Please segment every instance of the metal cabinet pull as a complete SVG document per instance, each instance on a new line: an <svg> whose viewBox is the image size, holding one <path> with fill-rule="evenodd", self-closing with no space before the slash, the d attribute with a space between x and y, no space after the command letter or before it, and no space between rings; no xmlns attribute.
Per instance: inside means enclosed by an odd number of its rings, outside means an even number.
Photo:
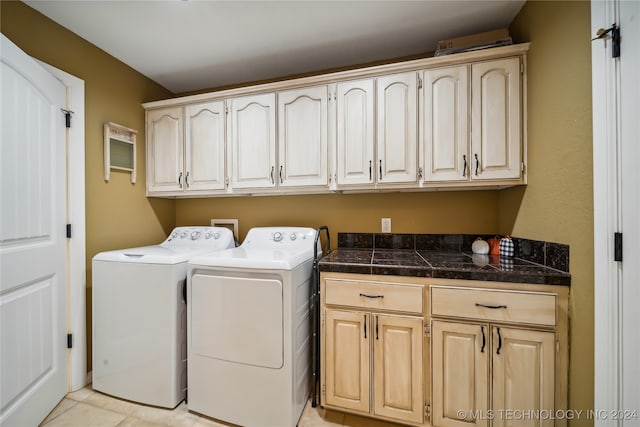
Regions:
<svg viewBox="0 0 640 427"><path fill-rule="evenodd" d="M382 179L382 161L380 158L379 163L379 178Z"/></svg>
<svg viewBox="0 0 640 427"><path fill-rule="evenodd" d="M282 185L283 181L283 167L281 164L279 174L280 182Z"/></svg>
<svg viewBox="0 0 640 427"><path fill-rule="evenodd" d="M467 164L467 160L466 155L463 155L463 172L462 176L464 177L466 176Z"/></svg>
<svg viewBox="0 0 640 427"><path fill-rule="evenodd" d="M370 160L369 163L369 179L371 182L372 178L372 160Z"/></svg>
<svg viewBox="0 0 640 427"><path fill-rule="evenodd" d="M476 154L478 153L474 154L476 163L475 171L475 175L478 176L479 162L478 155Z"/></svg>
<svg viewBox="0 0 640 427"><path fill-rule="evenodd" d="M372 299L379 299L384 298L384 295L369 295L361 293L360 292L359 296Z"/></svg>
<svg viewBox="0 0 640 427"><path fill-rule="evenodd" d="M274 181L274 171L275 167L273 165L271 168L270 175L271 182L272 184L276 183Z"/></svg>
<svg viewBox="0 0 640 427"><path fill-rule="evenodd" d="M185 176L185 182L188 189L190 187L189 178L190 172L187 172Z"/></svg>
<svg viewBox="0 0 640 427"><path fill-rule="evenodd" d="M379 326L378 322L379 316L376 315L375 318L376 322L375 326L376 340L380 339L379 338L379 336L378 329L379 331Z"/></svg>
<svg viewBox="0 0 640 427"><path fill-rule="evenodd" d="M367 339L367 314L364 314L364 339Z"/></svg>
<svg viewBox="0 0 640 427"><path fill-rule="evenodd" d="M485 348L486 342L486 338L484 328L484 326L481 326L482 338L482 342L481 353L483 353Z"/></svg>
<svg viewBox="0 0 640 427"><path fill-rule="evenodd" d="M505 305L488 305L477 303L475 303L475 306L478 307L482 307L492 309L507 309L507 306Z"/></svg>
<svg viewBox="0 0 640 427"><path fill-rule="evenodd" d="M499 356L502 345L502 338L500 333L500 329L501 328L497 327L498 345L496 353L497 354L498 354Z"/></svg>
<svg viewBox="0 0 640 427"><path fill-rule="evenodd" d="M183 187L182 182L182 177L183 173L181 171L178 178L178 183L181 189Z"/></svg>

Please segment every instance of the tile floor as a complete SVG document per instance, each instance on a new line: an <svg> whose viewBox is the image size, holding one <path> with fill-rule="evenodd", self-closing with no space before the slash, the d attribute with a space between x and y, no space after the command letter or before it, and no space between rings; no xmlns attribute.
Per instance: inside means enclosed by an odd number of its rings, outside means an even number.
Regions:
<svg viewBox="0 0 640 427"><path fill-rule="evenodd" d="M150 427L155 426L190 427L228 427L232 425L189 412L185 403L181 403L176 409L169 410L146 406L108 396L92 390L91 385L80 390L68 394L49 415L40 426L45 427ZM344 426L355 427L400 427L400 425L323 409L319 407L312 408L310 400L304 410L298 427Z"/></svg>

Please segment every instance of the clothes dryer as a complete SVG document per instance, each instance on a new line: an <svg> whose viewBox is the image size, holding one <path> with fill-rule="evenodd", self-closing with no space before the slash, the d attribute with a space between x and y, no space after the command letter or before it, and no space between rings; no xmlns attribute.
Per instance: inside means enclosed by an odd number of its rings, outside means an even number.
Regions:
<svg viewBox="0 0 640 427"><path fill-rule="evenodd" d="M194 258L188 263L188 354L189 410L238 425L257 427L295 427L309 396L311 331L309 301L310 297L316 229L292 227L262 227L251 229L239 247Z"/></svg>

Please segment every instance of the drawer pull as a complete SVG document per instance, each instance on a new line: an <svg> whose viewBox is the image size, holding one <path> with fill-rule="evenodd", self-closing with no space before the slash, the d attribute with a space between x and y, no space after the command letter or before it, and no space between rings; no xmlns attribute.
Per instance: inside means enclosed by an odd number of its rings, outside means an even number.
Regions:
<svg viewBox="0 0 640 427"><path fill-rule="evenodd" d="M500 329L501 328L497 327L498 345L496 354L499 356L502 345L502 338L500 333Z"/></svg>
<svg viewBox="0 0 640 427"><path fill-rule="evenodd" d="M475 306L478 307L482 307L492 309L505 309L508 307L505 305L500 305L496 306L488 305L477 303L475 303Z"/></svg>
<svg viewBox="0 0 640 427"><path fill-rule="evenodd" d="M486 339L485 335L484 326L481 326L482 338L482 342L481 353L483 353L485 348L486 343Z"/></svg>
<svg viewBox="0 0 640 427"><path fill-rule="evenodd" d="M362 297L373 299L379 299L384 298L384 295L369 295L361 293L359 295Z"/></svg>

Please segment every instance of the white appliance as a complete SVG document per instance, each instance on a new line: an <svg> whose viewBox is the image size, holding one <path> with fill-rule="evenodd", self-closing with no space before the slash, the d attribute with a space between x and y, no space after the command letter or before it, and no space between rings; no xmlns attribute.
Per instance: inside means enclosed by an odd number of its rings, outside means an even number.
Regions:
<svg viewBox="0 0 640 427"><path fill-rule="evenodd" d="M255 427L295 427L309 396L311 331L309 303L313 266L315 230L311 228L283 227L251 228L240 247L194 258L188 264L188 372L189 392L188 405L190 410L213 418L240 425Z"/></svg>
<svg viewBox="0 0 640 427"><path fill-rule="evenodd" d="M164 242L158 245L112 251L97 254L93 259L93 291L92 298L93 320L92 372L94 390L129 400L159 407L174 408L184 399L187 384L186 337L186 283L187 261L194 256L235 246L233 234L229 229L220 227L176 227Z"/></svg>

